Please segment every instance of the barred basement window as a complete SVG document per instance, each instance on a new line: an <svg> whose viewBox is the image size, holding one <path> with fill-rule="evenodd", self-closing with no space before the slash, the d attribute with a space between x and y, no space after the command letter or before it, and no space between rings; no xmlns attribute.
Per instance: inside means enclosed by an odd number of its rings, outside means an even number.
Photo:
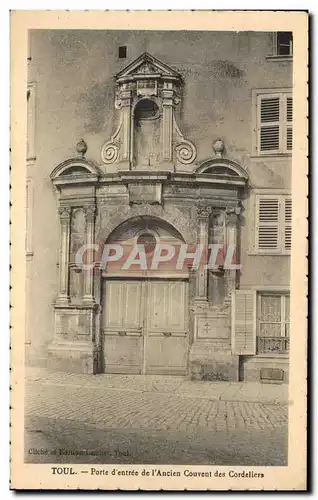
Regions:
<svg viewBox="0 0 318 500"><path fill-rule="evenodd" d="M256 198L256 212L255 249L261 253L289 253L291 249L292 225L292 200L288 197L280 195L258 195Z"/></svg>
<svg viewBox="0 0 318 500"><path fill-rule="evenodd" d="M263 293L258 295L258 314L257 337L257 353L285 353L289 351L290 311L290 299L289 295L283 295L271 293Z"/></svg>
<svg viewBox="0 0 318 500"><path fill-rule="evenodd" d="M284 92L276 93L263 93L257 94L256 107L257 105L257 114L256 133L257 137L256 144L256 153L259 155L282 154L291 153L293 136L292 131L293 105L293 100L291 94Z"/></svg>

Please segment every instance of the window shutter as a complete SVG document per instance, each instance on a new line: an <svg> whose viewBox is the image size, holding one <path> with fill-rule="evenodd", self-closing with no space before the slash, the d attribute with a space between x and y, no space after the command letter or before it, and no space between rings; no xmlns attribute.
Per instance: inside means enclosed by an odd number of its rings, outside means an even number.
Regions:
<svg viewBox="0 0 318 500"><path fill-rule="evenodd" d="M235 290L232 294L232 350L233 354L241 355L256 354L256 292L248 290Z"/></svg>
<svg viewBox="0 0 318 500"><path fill-rule="evenodd" d="M285 199L284 210L284 249L287 250L291 250L291 246L292 226L292 199L288 198Z"/></svg>
<svg viewBox="0 0 318 500"><path fill-rule="evenodd" d="M286 119L287 123L286 134L286 147L287 151L291 151L292 149L293 132L292 128L293 110L293 101L292 97L287 97L286 102Z"/></svg>
<svg viewBox="0 0 318 500"><path fill-rule="evenodd" d="M256 245L259 250L277 250L279 247L279 199L276 197L260 197L257 201L257 206L256 221L257 219L256 236L257 240Z"/></svg>
<svg viewBox="0 0 318 500"><path fill-rule="evenodd" d="M269 96L267 97L260 97L260 145L259 143L260 152L279 152L280 146L280 96Z"/></svg>

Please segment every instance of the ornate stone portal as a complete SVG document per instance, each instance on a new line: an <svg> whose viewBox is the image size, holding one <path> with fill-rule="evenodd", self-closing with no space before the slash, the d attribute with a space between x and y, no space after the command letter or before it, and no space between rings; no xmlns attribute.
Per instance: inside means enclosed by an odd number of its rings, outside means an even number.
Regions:
<svg viewBox="0 0 318 500"><path fill-rule="evenodd" d="M119 114L119 126L112 138L102 148L103 164L99 165L85 159L86 143L77 149L78 157L67 160L54 169L50 177L57 191L61 238L58 273L59 277L58 294L54 304L55 324L55 337L49 348L49 364L56 369L92 373L102 372L133 373L182 374L201 379L238 380L238 356L232 355L230 333L231 310L230 303L231 293L237 286L239 271L225 268L223 255L217 255L217 267L208 270L202 264L196 269L178 269L167 266L153 272L135 268L131 271L106 268L98 264L104 244L119 241L126 249L141 241L171 242L188 245L190 253L198 243L206 250L209 244L219 245L223 249L234 244L239 254L241 197L247 183L247 175L243 168L234 162L220 156L195 166L196 148L192 143L184 139L176 123L175 110L182 98L181 75L148 54L144 54L117 75L116 107ZM77 264L77 256L83 245L96 245L96 252L87 252L85 263L94 265L87 270ZM113 171L107 173L110 163Z"/></svg>

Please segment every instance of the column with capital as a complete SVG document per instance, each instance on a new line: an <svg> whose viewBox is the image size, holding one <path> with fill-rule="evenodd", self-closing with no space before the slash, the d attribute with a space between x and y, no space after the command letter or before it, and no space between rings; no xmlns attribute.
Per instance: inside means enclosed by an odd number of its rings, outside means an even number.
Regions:
<svg viewBox="0 0 318 500"><path fill-rule="evenodd" d="M121 90L120 95L122 118L122 165L119 167L122 169L130 169L133 161L133 143L132 132L133 134L132 125L132 93L130 89L125 87Z"/></svg>
<svg viewBox="0 0 318 500"><path fill-rule="evenodd" d="M239 218L241 211L241 206L239 203L234 207L227 207L225 211L226 231L225 243L227 248L227 252L225 265L226 269L225 269L227 285L227 291L226 302L230 301L232 292L236 288L237 274L237 269L228 266L239 264L238 259L239 259L238 238L238 226Z"/></svg>
<svg viewBox="0 0 318 500"><path fill-rule="evenodd" d="M94 269L93 265L94 261L94 253L91 247L94 243L94 231L95 225L96 205L89 205L84 207L85 219L86 219L85 242L87 246L86 256L87 256L85 264L90 265L90 268L84 270L84 288L83 303L89 305L94 305L93 285Z"/></svg>
<svg viewBox="0 0 318 500"><path fill-rule="evenodd" d="M198 233L197 243L202 246L203 250L202 255L197 271L196 278L196 294L195 300L204 303L208 301L207 294L207 270L206 266L208 257L208 240L209 222L211 211L211 207L204 204L198 204L197 207Z"/></svg>
<svg viewBox="0 0 318 500"><path fill-rule="evenodd" d="M70 229L71 211L71 207L67 206L59 206L60 228L60 242L59 265L59 275L58 296L56 302L61 305L69 305L69 263L70 241Z"/></svg>

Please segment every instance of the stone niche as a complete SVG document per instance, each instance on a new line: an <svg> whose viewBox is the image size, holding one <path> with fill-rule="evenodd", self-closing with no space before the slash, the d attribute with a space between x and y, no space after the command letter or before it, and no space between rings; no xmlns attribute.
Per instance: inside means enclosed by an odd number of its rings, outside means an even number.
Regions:
<svg viewBox="0 0 318 500"><path fill-rule="evenodd" d="M184 138L177 124L175 111L182 101L182 78L180 74L166 64L147 53L144 53L116 75L116 95L114 104L118 114L118 126L111 138L104 145L101 153L102 161L107 167L107 172L122 170L147 170L152 169L164 171L172 171L176 168L185 168L193 163L196 157L196 148L192 143Z"/></svg>

